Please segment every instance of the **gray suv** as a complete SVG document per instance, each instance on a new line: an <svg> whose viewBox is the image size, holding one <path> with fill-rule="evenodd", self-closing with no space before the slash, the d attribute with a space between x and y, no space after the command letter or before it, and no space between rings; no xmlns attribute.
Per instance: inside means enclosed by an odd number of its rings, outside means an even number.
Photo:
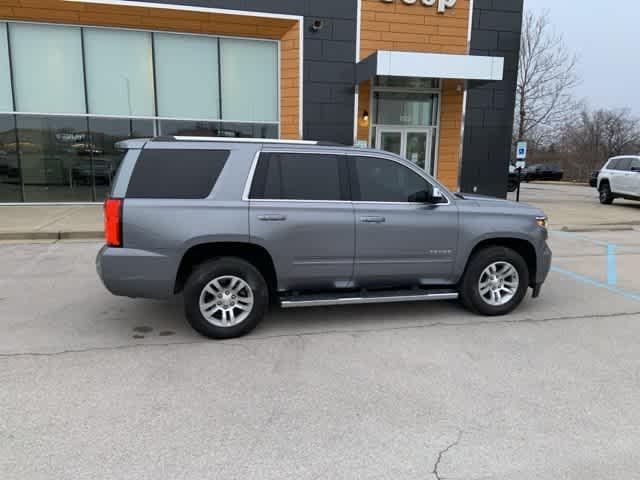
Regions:
<svg viewBox="0 0 640 480"><path fill-rule="evenodd" d="M366 303L405 302L460 298L467 308L482 315L506 315L519 305L531 287L536 298L550 269L551 253L547 245L547 219L543 212L530 206L487 197L453 194L412 163L388 152L299 141L239 140L193 137L162 137L149 140L128 140L119 145L127 150L104 208L106 244L97 256L97 270L106 288L115 295L163 299L182 292L188 321L200 333L211 338L233 338L253 330L273 303L285 308Z"/></svg>

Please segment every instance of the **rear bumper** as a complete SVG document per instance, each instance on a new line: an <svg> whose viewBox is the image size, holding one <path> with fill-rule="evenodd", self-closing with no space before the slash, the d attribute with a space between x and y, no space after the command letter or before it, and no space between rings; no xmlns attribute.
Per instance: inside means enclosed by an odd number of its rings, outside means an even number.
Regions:
<svg viewBox="0 0 640 480"><path fill-rule="evenodd" d="M171 257L154 252L132 249L107 247L106 245L101 248L96 258L96 269L98 274L108 291L115 295L121 296L164 299L173 296L176 273L176 267Z"/></svg>

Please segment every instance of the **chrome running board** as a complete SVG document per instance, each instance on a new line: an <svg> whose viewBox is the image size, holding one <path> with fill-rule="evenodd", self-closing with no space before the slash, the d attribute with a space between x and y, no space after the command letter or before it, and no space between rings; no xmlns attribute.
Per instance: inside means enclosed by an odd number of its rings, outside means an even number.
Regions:
<svg viewBox="0 0 640 480"><path fill-rule="evenodd" d="M389 303L416 302L422 301L453 300L457 299L459 296L458 292L453 290L428 290L423 289L417 290L374 291L339 293L288 295L280 298L280 304L282 308L316 307L324 306Z"/></svg>

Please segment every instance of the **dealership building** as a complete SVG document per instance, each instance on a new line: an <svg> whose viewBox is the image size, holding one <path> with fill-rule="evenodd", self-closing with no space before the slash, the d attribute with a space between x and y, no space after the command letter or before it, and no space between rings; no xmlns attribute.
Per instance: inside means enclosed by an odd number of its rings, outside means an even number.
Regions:
<svg viewBox="0 0 640 480"><path fill-rule="evenodd" d="M179 135L303 139L373 147L397 153L416 163L453 190L504 196L506 191L523 0L1 0L0 5L0 203L98 202L103 201L121 157L114 143L127 138Z"/></svg>

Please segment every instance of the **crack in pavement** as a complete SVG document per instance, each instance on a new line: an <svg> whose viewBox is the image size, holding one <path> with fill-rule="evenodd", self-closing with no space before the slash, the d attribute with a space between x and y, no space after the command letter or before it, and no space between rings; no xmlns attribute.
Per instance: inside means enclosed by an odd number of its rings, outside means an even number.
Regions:
<svg viewBox="0 0 640 480"><path fill-rule="evenodd" d="M463 430L459 430L458 433L457 438L454 442L450 443L447 447L439 452L434 465L433 469L431 473L435 476L436 480L443 480L445 477L440 476L439 467L440 463L444 455L460 443L463 434Z"/></svg>
<svg viewBox="0 0 640 480"><path fill-rule="evenodd" d="M559 321L567 321L585 319L598 319L628 317L640 315L640 311L608 314L589 314L574 316L563 316L537 319L533 318L524 318L512 320L476 320L461 322L433 322L417 325L389 326L374 328L352 329L332 329L308 332L288 333L248 337L241 338L244 343L233 342L222 340L215 341L207 339L146 344L142 343L100 347L91 347L80 349L68 349L50 352L28 352L0 353L0 359L5 359L19 357L50 357L68 354L97 352L160 347L194 345L205 345L231 347L238 347L253 355L249 344L266 340L297 337L299 338L320 336L339 335L347 335L386 332L426 329L438 327L472 327L490 325L542 324Z"/></svg>

